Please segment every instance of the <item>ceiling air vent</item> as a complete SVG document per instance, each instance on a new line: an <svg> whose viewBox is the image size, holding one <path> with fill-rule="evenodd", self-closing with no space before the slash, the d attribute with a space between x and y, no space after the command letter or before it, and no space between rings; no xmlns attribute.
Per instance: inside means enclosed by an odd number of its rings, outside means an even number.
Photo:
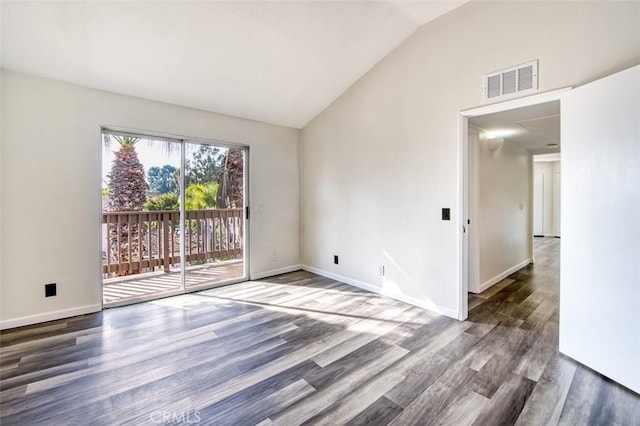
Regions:
<svg viewBox="0 0 640 426"><path fill-rule="evenodd" d="M537 90L538 82L537 80L538 60L505 69L485 75L484 92L486 100L502 99L506 97L513 97L518 94Z"/></svg>

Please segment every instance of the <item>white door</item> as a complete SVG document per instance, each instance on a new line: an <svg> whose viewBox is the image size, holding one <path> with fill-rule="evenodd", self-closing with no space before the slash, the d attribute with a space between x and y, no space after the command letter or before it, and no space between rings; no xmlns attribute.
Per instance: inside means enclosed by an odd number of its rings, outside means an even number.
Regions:
<svg viewBox="0 0 640 426"><path fill-rule="evenodd" d="M544 236L544 174L535 174L534 178L533 209L533 232L534 236Z"/></svg>
<svg viewBox="0 0 640 426"><path fill-rule="evenodd" d="M557 172L553 174L553 210L552 214L553 220L553 233L555 237L560 237L561 222L561 207L561 174Z"/></svg>
<svg viewBox="0 0 640 426"><path fill-rule="evenodd" d="M562 176L562 229L560 303L560 351L640 394L640 267L640 65L585 85L566 93L561 100Z"/></svg>

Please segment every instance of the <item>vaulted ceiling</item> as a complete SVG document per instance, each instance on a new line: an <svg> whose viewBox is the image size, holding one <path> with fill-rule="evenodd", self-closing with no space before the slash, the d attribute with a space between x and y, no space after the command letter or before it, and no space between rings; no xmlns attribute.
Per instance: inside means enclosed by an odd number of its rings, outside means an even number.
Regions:
<svg viewBox="0 0 640 426"><path fill-rule="evenodd" d="M2 46L1 56L3 68L128 95L298 128L303 127L380 60L423 24L459 6L467 0L434 1L291 1L277 2L263 1L233 2L176 0L167 2L153 1L61 1L39 2L2 0L0 11Z"/></svg>

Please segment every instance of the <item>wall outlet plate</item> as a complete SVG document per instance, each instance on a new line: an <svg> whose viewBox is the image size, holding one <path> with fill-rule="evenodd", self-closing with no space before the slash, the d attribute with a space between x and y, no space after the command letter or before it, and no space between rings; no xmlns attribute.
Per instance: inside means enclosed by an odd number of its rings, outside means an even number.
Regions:
<svg viewBox="0 0 640 426"><path fill-rule="evenodd" d="M57 287L56 283L52 283L48 284L45 284L45 297L49 297L56 296L57 294Z"/></svg>

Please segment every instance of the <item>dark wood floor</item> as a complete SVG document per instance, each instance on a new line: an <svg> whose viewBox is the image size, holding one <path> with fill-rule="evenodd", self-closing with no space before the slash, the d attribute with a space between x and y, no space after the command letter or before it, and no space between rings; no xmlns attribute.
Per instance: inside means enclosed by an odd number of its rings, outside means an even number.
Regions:
<svg viewBox="0 0 640 426"><path fill-rule="evenodd" d="M304 272L134 305L61 321L6 331L1 334L1 362L0 421L1 425L128 424L296 425L301 424L429 425L433 424L524 425L640 425L640 397L558 353L558 271L559 239L537 239L536 267L527 267L482 294L470 297L470 320L460 322Z"/></svg>

